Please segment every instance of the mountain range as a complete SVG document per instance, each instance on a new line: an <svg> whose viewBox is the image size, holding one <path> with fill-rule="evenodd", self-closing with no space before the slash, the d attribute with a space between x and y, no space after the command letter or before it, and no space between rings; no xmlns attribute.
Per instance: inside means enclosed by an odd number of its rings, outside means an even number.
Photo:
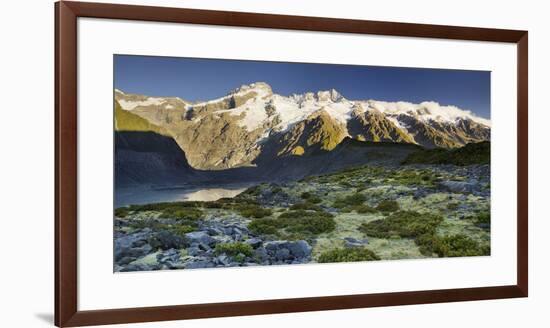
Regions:
<svg viewBox="0 0 550 328"><path fill-rule="evenodd" d="M491 121L454 106L442 106L435 102L423 102L419 104L404 102L388 102L372 100L349 100L334 89L330 90L285 96L274 93L268 83L256 82L230 91L226 96L208 101L192 102L176 97L154 97L146 95L131 94L115 89L115 101L119 116L126 114L125 120L139 122L140 127L133 127L127 122L125 128L116 128L121 131L152 131L172 138L183 151L190 166L200 170L224 170L232 168L255 166L263 162L285 157L306 156L325 151L332 151L346 138L362 141L416 144L426 148L455 148L471 143L490 140ZM132 120L127 118L131 112Z"/></svg>

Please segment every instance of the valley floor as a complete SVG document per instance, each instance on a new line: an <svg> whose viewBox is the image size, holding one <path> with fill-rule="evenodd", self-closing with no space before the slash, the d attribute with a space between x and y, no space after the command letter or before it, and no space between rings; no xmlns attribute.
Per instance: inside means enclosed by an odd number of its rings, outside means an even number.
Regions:
<svg viewBox="0 0 550 328"><path fill-rule="evenodd" d="M490 165L455 166L451 165L406 165L393 167L365 166L281 184L260 184L250 188L235 197L206 202L190 201L127 206L115 209L115 271L132 271L316 263L490 255Z"/></svg>

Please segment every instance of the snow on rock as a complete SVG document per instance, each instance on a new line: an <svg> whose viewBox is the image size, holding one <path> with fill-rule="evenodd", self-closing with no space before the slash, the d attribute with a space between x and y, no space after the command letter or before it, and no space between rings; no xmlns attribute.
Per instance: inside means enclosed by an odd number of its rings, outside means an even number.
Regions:
<svg viewBox="0 0 550 328"><path fill-rule="evenodd" d="M333 118L344 124L350 119L353 111L353 103L347 102L341 102L331 103L323 108L329 113L329 115Z"/></svg>
<svg viewBox="0 0 550 328"><path fill-rule="evenodd" d="M271 105L274 107L276 115L278 115L280 122L276 127L278 130L283 131L287 130L290 126L303 120L312 113L319 108L312 103L304 106L295 100L295 99L278 95L274 95Z"/></svg>
<svg viewBox="0 0 550 328"><path fill-rule="evenodd" d="M244 112L244 116L239 122L239 126L244 127L250 132L253 131L262 126L265 121L268 117L265 108L265 102L259 101L255 98L250 99L242 105L233 109L215 111L214 114L223 113L228 113L233 116L241 116Z"/></svg>
<svg viewBox="0 0 550 328"><path fill-rule="evenodd" d="M226 95L222 97L207 101L202 101L191 105L188 107L197 107L204 106L215 103L227 100L235 96L242 96L248 93L252 92L256 92L257 94L256 98L263 98L272 94L271 87L267 83L261 82L258 82L247 85L243 85L240 87L233 90Z"/></svg>
<svg viewBox="0 0 550 328"><path fill-rule="evenodd" d="M228 95L244 95L252 91L255 92L261 97L272 94L272 91L271 86L264 82L257 82L246 85L243 85L231 91Z"/></svg>
<svg viewBox="0 0 550 328"><path fill-rule="evenodd" d="M390 102L371 100L364 102L367 107L376 109L385 114L395 115L406 114L404 115L414 116L426 122L432 121L448 123L455 123L457 119L469 119L473 121L491 127L491 121L474 115L471 111L461 109L455 106L444 106L432 101L428 101L417 104L402 101L398 102Z"/></svg>
<svg viewBox="0 0 550 328"><path fill-rule="evenodd" d="M132 110L140 106L148 106L157 105L155 106L161 105L167 101L163 98L149 97L145 100L141 100L135 101L131 100L119 99L118 101L123 110Z"/></svg>

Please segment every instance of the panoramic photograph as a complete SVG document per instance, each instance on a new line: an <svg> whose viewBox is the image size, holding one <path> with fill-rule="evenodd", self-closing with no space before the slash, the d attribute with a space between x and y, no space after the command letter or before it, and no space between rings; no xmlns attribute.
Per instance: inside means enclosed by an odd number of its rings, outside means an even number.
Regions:
<svg viewBox="0 0 550 328"><path fill-rule="evenodd" d="M113 268L115 272L189 269L447 258L491 255L491 230L490 207L491 71L462 70L211 59L124 55L114 55L113 120L114 138L114 241Z"/></svg>

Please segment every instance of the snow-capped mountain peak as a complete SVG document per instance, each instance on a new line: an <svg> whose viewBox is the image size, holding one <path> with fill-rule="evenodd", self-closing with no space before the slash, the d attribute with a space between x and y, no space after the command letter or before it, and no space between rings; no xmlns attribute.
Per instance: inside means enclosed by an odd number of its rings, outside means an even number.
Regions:
<svg viewBox="0 0 550 328"><path fill-rule="evenodd" d="M402 101L396 102L389 102L373 100L368 100L365 105L369 108L374 108L387 115L394 116L402 115L413 116L424 121L431 121L449 123L454 123L460 119L468 119L480 124L490 127L491 125L490 120L485 119L477 116L470 111L461 109L455 106L445 106L433 101L427 101L417 104Z"/></svg>
<svg viewBox="0 0 550 328"><path fill-rule="evenodd" d="M339 92L334 89L329 89L331 90L318 91L317 94L317 100L320 101L328 101L337 102L343 100L344 98Z"/></svg>
<svg viewBox="0 0 550 328"><path fill-rule="evenodd" d="M263 96L267 95L272 94L272 89L270 85L264 82L254 82L254 83L242 85L238 88L235 89L228 93L228 96L237 95L243 95L250 92L254 92L258 94Z"/></svg>
<svg viewBox="0 0 550 328"><path fill-rule="evenodd" d="M288 97L300 104L308 102L338 102L347 100L335 89L331 89L329 90L323 90L315 92L308 92L301 94L293 94Z"/></svg>

